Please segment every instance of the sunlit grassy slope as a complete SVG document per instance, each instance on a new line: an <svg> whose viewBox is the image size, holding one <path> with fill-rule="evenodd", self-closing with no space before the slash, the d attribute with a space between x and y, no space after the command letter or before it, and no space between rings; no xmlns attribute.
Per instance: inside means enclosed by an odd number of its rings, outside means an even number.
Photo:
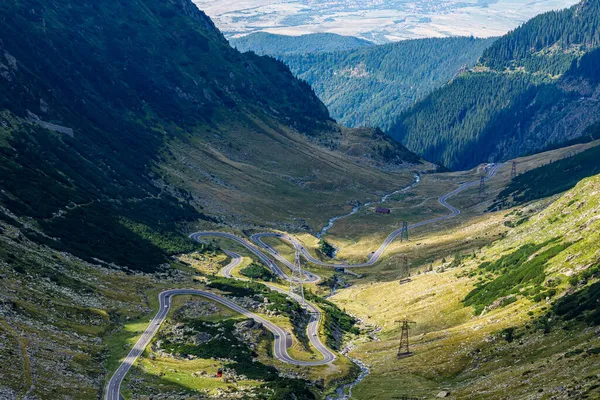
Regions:
<svg viewBox="0 0 600 400"><path fill-rule="evenodd" d="M474 246L458 255L452 245L432 255L433 268L416 253L412 283L400 285L397 280L390 280L393 271L380 270L368 281L340 291L333 299L339 306L381 328L380 341L362 343L352 354L371 365L371 375L353 391L358 399L388 399L402 395L431 398L442 390L447 390L456 398L504 399L509 391L511 398L577 398L595 398L599 396L597 381L600 373L598 328L593 326L593 309L571 309L573 300L557 309L556 303L567 293L582 305L584 292L592 305L600 255L600 175L585 180L546 207L547 201L481 218L481 224L467 225L455 233L455 243L462 243L461 232L469 232L472 238L486 233L501 232L502 238L480 249ZM413 357L397 360L396 355L400 330L396 321L405 317L417 323L411 333ZM525 252L524 246L537 247L519 262L512 261L499 268L491 266ZM488 308L466 306L462 301L473 291ZM426 241L442 241L446 232L425 237Z"/></svg>
<svg viewBox="0 0 600 400"><path fill-rule="evenodd" d="M307 137L273 120L259 120L251 117L237 118L228 117L202 134L173 142L163 156L157 171L170 186L177 186L193 194L192 202L208 214L215 216L221 222L249 227L253 224L289 230L319 230L331 216L342 213L349 202L355 200L373 200L385 193L407 185L412 181L413 169L420 170L430 168L427 164L418 165L400 164L382 159L372 150L373 146L394 149L395 144L359 130L344 129L332 131L321 137ZM413 155L398 152L407 160L412 160ZM361 146L349 144L360 141Z"/></svg>

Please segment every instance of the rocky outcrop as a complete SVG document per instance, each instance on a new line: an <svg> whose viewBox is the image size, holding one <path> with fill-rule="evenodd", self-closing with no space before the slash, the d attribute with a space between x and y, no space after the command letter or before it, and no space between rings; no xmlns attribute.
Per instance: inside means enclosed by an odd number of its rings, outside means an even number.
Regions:
<svg viewBox="0 0 600 400"><path fill-rule="evenodd" d="M198 300L194 299L186 302L176 313L175 316L176 319L196 319L202 317L210 316L215 314L219 312L220 308L213 302L206 301L202 300Z"/></svg>

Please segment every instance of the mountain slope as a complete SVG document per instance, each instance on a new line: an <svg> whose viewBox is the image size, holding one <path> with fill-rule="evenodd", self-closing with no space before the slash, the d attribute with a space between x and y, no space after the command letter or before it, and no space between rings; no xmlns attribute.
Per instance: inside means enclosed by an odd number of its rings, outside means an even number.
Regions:
<svg viewBox="0 0 600 400"><path fill-rule="evenodd" d="M441 392L449 392L453 398L505 399L508 390L513 399L546 398L597 398L600 390L596 379L600 369L598 358L600 347L598 308L600 279L600 174L584 180L562 195L514 209L511 213L490 214L458 229L435 233L406 249L413 263L412 282L404 284L399 288L395 272L390 282L355 282L354 286L339 291L331 300L355 315L381 328L378 333L379 341L367 341L358 345L350 354L371 365L371 374L352 391L357 398L387 399L391 396L409 395L413 397L434 398ZM406 318L417 322L410 331L411 350L415 355L400 360L396 357L400 329L394 321ZM470 242L472 247L456 251L449 247L438 249L432 263L421 255L432 250L427 244L446 235L452 238L456 247ZM503 233L498 240L481 248L475 243L477 238L499 231ZM465 241L457 240L463 234Z"/></svg>
<svg viewBox="0 0 600 400"><path fill-rule="evenodd" d="M273 59L234 51L208 18L188 0L124 0L101 2L19 0L0 3L0 250L0 398L73 399L87 400L101 397L106 378L126 354L158 307L157 296L164 289L203 287L198 278L201 268L216 271L228 260L216 247L192 242L186 234L200 224L239 229L258 226L287 226L295 230L313 230L344 209L348 201L373 197L413 182L407 162L420 162L414 154L373 130L350 131L335 124L309 86L293 77L286 65ZM241 378L235 385L251 386L252 391L263 385L272 394L271 383L290 389L290 380L273 373L271 382ZM173 382L155 373L156 387L197 396L182 382ZM271 363L269 336L265 336L264 359ZM214 392L234 386L226 382L217 387L207 378ZM348 371L332 370L337 380ZM186 263L178 260L181 253L188 254ZM199 380L190 371L186 378Z"/></svg>
<svg viewBox="0 0 600 400"><path fill-rule="evenodd" d="M463 68L472 66L485 48L492 44L495 39L457 38L412 40L345 52L338 52L330 54L311 54L300 56L291 56L282 58L295 75L311 84L317 94L328 107L334 118L344 124L351 126L378 126L386 131L399 114L416 101L424 97L432 90L447 82Z"/></svg>
<svg viewBox="0 0 600 400"><path fill-rule="evenodd" d="M569 9L540 15L497 41L483 55L478 65L429 96L400 116L389 132L393 137L428 159L438 161L451 168L468 168L485 161L498 161L543 148L552 142L560 142L580 136L588 126L597 122L598 105L598 83L591 67L596 60L595 49L600 43L600 38L596 28L600 19L600 7L597 2L585 1Z"/></svg>
<svg viewBox="0 0 600 400"><path fill-rule="evenodd" d="M322 101L326 104L333 117L342 124L350 126L377 126L384 130L388 129L402 111L406 110L409 106L452 78L463 68L473 66L484 50L493 43L494 39L479 39L464 37L456 38L409 40L395 43L345 51L328 52L320 51L307 54L285 54L264 52L285 62L296 76L308 82ZM256 40L254 46L248 49L256 51L264 50Z"/></svg>
<svg viewBox="0 0 600 400"><path fill-rule="evenodd" d="M374 44L366 40L350 36L343 36L330 33L309 34L298 36L293 36L277 35L264 32L257 32L243 37L230 39L230 43L233 47L242 52L252 51L260 55L280 56L298 54L352 50L357 48L373 46Z"/></svg>
<svg viewBox="0 0 600 400"><path fill-rule="evenodd" d="M33 219L28 236L88 260L99 257L108 262L149 270L166 261L165 256L198 247L181 235L181 225L201 220L209 222L229 218L236 221L274 223L315 216L315 204L329 203L320 211L325 214L353 198L396 185L397 174L380 172L366 157L364 165L357 165L355 159L322 146L319 141L342 130L331 121L326 109L306 83L296 80L282 62L233 50L208 17L187 0L165 2L154 0L118 1L113 4L70 2L60 5L30 0L0 4L3 21L0 33L0 166L1 202L10 221ZM288 212L298 200L294 195L304 191L303 206L293 217ZM190 156L199 161L191 170L173 168ZM251 212L247 202L258 200L257 212ZM272 203L278 202L278 210L263 213ZM305 185L309 182L315 186L307 192ZM134 257L133 249L145 249ZM372 180L382 183L371 189ZM244 196L247 203L234 202ZM328 220L324 214L314 220ZM353 171L349 177L342 171Z"/></svg>
<svg viewBox="0 0 600 400"><path fill-rule="evenodd" d="M524 173L513 178L511 182L498 196L491 209L507 208L510 206L519 205L563 192L573 187L584 178L600 174L600 147L596 146L575 155L549 163L539 168ZM596 132L597 137L600 137L600 132Z"/></svg>

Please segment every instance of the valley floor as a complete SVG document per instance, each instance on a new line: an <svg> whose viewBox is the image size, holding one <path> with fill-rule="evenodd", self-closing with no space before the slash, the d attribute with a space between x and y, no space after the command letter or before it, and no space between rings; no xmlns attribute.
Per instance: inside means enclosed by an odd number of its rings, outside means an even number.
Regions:
<svg viewBox="0 0 600 400"><path fill-rule="evenodd" d="M453 398L505 398L508 387L512 398L593 398L598 395L600 332L585 310L565 315L556 305L564 293L574 296L593 290L600 258L598 178L590 178L568 193L499 212L485 212L499 193L510 181L510 164L503 166L481 193L474 186L449 201L463 211L458 217L410 231L410 242L394 242L377 265L353 270L360 277L305 263L304 267L322 277L322 284L306 284L306 291L326 296L333 281L332 306L320 303L335 318L345 318L343 310L359 318L361 334L320 330L330 346L349 339L351 356L369 365L370 375L353 389L354 399L389 399L404 396L423 398L447 395ZM16 227L1 222L0 264L3 287L0 326L0 355L3 363L16 366L0 382L2 398L100 398L103 385L144 330L158 307L157 294L164 289L208 287L229 259L210 245L203 252L184 255L173 261L176 268L153 274L131 273L103 265L95 265L31 242ZM211 397L240 398L247 394L285 398L285 388L305 393L307 399L328 394L357 376L358 368L341 355L334 364L302 369L273 360L271 336L258 327L251 327L242 316L208 300L177 297L165 324L125 380L122 393L128 399L173 396L207 395ZM388 216L373 214L376 203L336 223L324 238L338 248L336 259L361 263L402 220L414 222L448 213L436 204L437 198L462 183L479 179L481 169L466 172L427 175L412 189L391 197L383 204L393 210ZM289 354L298 359L313 360L318 356L305 341L302 318L285 308L273 313L251 296L238 294L238 299L294 334ZM414 356L398 360L396 356L400 331L396 321L406 318L417 322L409 336ZM521 172L593 145L589 144L517 160ZM253 262L253 253L225 238L211 243L240 253L245 261L231 272L237 277ZM328 261L319 250L320 241L307 233L294 235L315 257ZM295 254L288 242L268 237L263 240L291 262ZM519 277L499 261L529 250L535 247L519 265ZM409 256L412 277L409 283L399 284L399 266L404 254ZM222 337L233 345L224 347L202 347L207 338L202 332ZM226 379L215 377L221 367ZM231 286L226 291L249 289ZM193 352L185 347L196 342Z"/></svg>

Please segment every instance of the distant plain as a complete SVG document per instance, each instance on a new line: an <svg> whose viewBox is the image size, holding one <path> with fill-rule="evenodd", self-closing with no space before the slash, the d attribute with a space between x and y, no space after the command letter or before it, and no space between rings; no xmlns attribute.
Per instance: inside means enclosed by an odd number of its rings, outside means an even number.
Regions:
<svg viewBox="0 0 600 400"><path fill-rule="evenodd" d="M215 21L219 29L229 37L235 37L260 31L286 35L297 35L327 32L343 35L360 37L377 43L427 37L469 36L484 37L499 36L514 28L537 14L570 6L577 2L573 0L477 0L461 1L453 0L417 1L399 0L246 0L233 2L226 0L194 0L195 4Z"/></svg>

